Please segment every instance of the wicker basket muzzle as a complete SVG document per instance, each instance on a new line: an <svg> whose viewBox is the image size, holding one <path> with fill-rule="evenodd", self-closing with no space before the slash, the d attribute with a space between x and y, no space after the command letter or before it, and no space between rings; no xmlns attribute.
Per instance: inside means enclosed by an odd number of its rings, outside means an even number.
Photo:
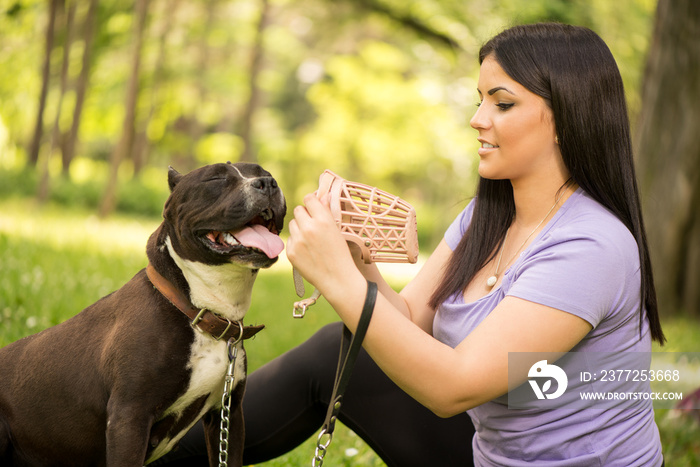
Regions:
<svg viewBox="0 0 700 467"><path fill-rule="evenodd" d="M326 169L320 176L317 195L319 198L330 192L330 207L337 224L346 240L355 243L361 250L364 263L380 262L389 263L416 263L419 253L415 210L409 203L389 193L367 185L346 180Z"/></svg>

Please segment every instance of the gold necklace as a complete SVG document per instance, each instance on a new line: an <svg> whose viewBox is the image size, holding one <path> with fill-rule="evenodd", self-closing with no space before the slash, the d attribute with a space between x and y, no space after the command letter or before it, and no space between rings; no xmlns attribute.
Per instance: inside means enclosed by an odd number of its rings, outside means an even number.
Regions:
<svg viewBox="0 0 700 467"><path fill-rule="evenodd" d="M510 259L505 263L506 265L510 263L525 245L532 236L540 227L549 216L557 205L563 196L568 190L564 190L555 201L554 205L550 209L546 215L526 238ZM499 270L504 249L510 228L508 229L504 238L494 274L487 279L486 284L491 289L497 282L499 274L498 270Z"/></svg>

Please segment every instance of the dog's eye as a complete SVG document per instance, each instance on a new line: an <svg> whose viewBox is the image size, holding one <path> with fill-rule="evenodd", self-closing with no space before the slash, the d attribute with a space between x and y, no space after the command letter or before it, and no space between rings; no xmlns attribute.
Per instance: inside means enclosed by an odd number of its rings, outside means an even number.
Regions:
<svg viewBox="0 0 700 467"><path fill-rule="evenodd" d="M205 180L205 182L211 182L226 181L226 177L215 177Z"/></svg>

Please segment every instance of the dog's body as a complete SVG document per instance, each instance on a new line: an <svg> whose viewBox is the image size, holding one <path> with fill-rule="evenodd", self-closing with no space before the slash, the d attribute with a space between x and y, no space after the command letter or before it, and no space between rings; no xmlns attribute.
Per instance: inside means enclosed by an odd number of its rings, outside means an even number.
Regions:
<svg viewBox="0 0 700 467"><path fill-rule="evenodd" d="M218 459L220 407L229 360L226 339L219 340L192 327L190 319L159 292L143 269L119 290L103 298L66 322L0 349L0 465L33 466L141 466L167 453L193 424L203 417L211 463ZM172 193L164 208L164 221L148 241L147 252L151 266L198 308L205 308L233 322L242 320L250 304L251 289L258 269L273 264L284 245L278 237L286 210L284 198L271 175L255 164L214 164L182 176L171 169L168 176ZM243 424L240 402L244 391L246 359L242 341L238 343L230 422L229 465L241 465Z"/></svg>

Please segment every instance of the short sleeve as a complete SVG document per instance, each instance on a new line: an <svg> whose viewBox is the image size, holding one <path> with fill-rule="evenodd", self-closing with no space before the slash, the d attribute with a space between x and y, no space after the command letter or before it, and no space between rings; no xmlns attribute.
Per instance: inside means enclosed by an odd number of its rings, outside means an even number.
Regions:
<svg viewBox="0 0 700 467"><path fill-rule="evenodd" d="M471 221L473 213L475 200L472 200L456 218L448 228L444 236L445 241L452 250L455 250L465 233Z"/></svg>
<svg viewBox="0 0 700 467"><path fill-rule="evenodd" d="M622 301L634 290L639 293L639 261L635 240L624 227L611 231L588 231L569 228L560 230L556 236L549 236L531 247L523 260L513 268L510 288L507 294L567 312L583 318L595 327L612 312L622 305Z"/></svg>

